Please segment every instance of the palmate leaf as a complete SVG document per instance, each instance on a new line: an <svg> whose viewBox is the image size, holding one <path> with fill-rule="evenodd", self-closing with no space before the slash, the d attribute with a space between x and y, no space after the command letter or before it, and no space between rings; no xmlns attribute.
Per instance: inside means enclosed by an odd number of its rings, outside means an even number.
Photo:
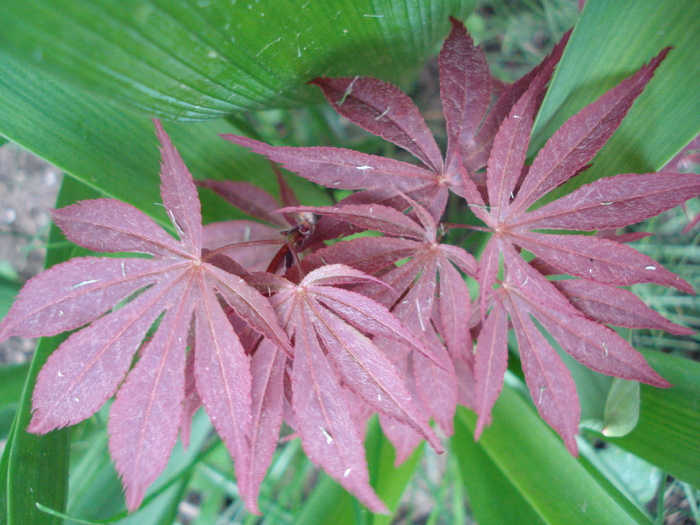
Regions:
<svg viewBox="0 0 700 525"><path fill-rule="evenodd" d="M240 317L283 351L291 353L291 346L267 300L239 277L214 266L202 253L202 231L199 202L191 176L159 123L155 122L162 152L161 189L163 203L181 240L175 240L141 212L125 204L106 199L85 201L57 211L55 220L69 239L92 250L139 252L151 255L152 259L83 258L60 264L29 282L0 326L0 341L14 334L35 337L51 335L92 323L69 337L50 358L40 373L33 397L34 413L29 431L40 433L73 424L91 415L119 389L110 417L110 449L126 489L128 509L137 509L147 488L165 466L177 436L183 414L182 404L185 394L185 356L191 323L196 318L194 333L196 387L201 400L237 464L239 477L246 479L251 413L249 360L222 309L220 300L224 300ZM150 328L162 316L154 337L142 346L136 366L127 374L133 357ZM111 311L118 303L146 287L140 295L122 307ZM248 500L249 508L255 509L255 500Z"/></svg>
<svg viewBox="0 0 700 525"><path fill-rule="evenodd" d="M491 299L496 303L483 326L477 346L477 367L475 373L479 433L490 419L490 410L502 382L491 373L502 369L506 341L498 339L494 331L503 323L503 309L507 310L517 335L525 376L534 401L543 417L561 434L570 452L576 452L575 439L579 408L573 380L555 352L532 321L533 316L569 354L588 367L606 374L659 386L669 386L628 343L597 321L633 327L660 328L682 333L689 331L657 316L629 293L614 286L651 282L693 293L692 286L648 257L614 240L589 236L537 233L538 229L570 229L591 230L617 228L643 220L682 203L700 193L700 176L659 173L620 175L592 183L538 209L527 211L538 199L573 176L587 164L616 129L667 53L666 48L648 65L575 115L556 132L529 167L523 166L533 117L544 83L535 78L496 134L487 169L488 211L482 207L474 211L495 233L485 248L480 265L481 308L482 320ZM559 289L534 268L550 273L567 273L582 280L560 282ZM537 265L527 265L515 247L526 249L538 256ZM493 291L501 256L505 264L505 276L501 287Z"/></svg>
<svg viewBox="0 0 700 525"><path fill-rule="evenodd" d="M409 426L441 451L441 445L427 422L427 418L414 403L408 389L390 361L365 334L381 336L426 353L420 341L408 330L382 305L364 296L339 286L378 281L373 277L343 265L330 264L310 272L297 284L268 273L251 274L246 279L260 290L272 294L271 300L280 319L294 343L294 356L289 375L293 421L287 421L299 434L304 448L311 461L321 466L337 481L361 500L372 512L386 512L386 508L370 486L360 431L351 410L352 395L345 392L346 388L374 410ZM259 359L257 350L253 362L260 362L262 379L256 379L253 390L255 430L252 450L259 453L258 461L263 465L269 464L273 450L269 441L269 430L276 436L281 422L285 359L266 348ZM265 406L260 402L264 397L269 398ZM268 413L267 406L272 406L272 413Z"/></svg>
<svg viewBox="0 0 700 525"><path fill-rule="evenodd" d="M259 153L312 181L331 188L356 190L372 188L391 193L402 192L420 202L438 220L444 211L449 191L464 195L461 173L463 157L470 177L479 178L476 172L484 166L496 129L517 99L535 77L545 84L561 54L566 38L557 46L552 54L534 74L529 75L503 92L484 124L480 127L488 110L492 81L483 52L475 47L463 24L452 18L452 30L444 44L440 56L440 84L448 131L448 147L445 161L421 114L410 98L397 87L377 79L368 77L318 78L311 81L320 87L332 106L342 115L370 132L394 143L412 154L423 163L425 167L345 149L326 147L292 148L271 146L249 138L226 133L223 138Z"/></svg>
<svg viewBox="0 0 700 525"><path fill-rule="evenodd" d="M472 365L471 338L469 333L470 297L467 285L455 266L472 277L476 276L476 259L461 248L439 243L437 226L428 210L404 195L402 200L412 206L417 218L412 218L396 209L377 204L356 205L340 204L334 207L298 207L282 209L287 211L312 212L321 216L347 222L362 229L371 229L384 233L385 237L366 237L346 241L321 249L307 257L302 264L308 269L325 264L345 264L366 272L376 273L391 289L370 282L361 288L362 293L383 304L424 343L429 353L399 345L394 341L378 338L377 344L401 372L414 396L447 434L452 434L452 423L458 399L459 382L465 379L456 376L456 368L468 368ZM397 461L407 458L420 440L420 436L384 413L381 419L383 428L397 449ZM408 257L409 261L397 268L395 263Z"/></svg>

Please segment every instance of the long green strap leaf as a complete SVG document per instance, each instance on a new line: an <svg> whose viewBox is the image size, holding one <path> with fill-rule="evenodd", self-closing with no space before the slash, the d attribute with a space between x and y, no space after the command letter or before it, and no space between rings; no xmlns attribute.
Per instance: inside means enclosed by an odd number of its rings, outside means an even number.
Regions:
<svg viewBox="0 0 700 525"><path fill-rule="evenodd" d="M481 450L474 458L458 452L463 468L463 476L469 476L473 461L490 464L496 471L480 477L484 483L490 479L493 486L480 488L493 501L493 493L500 494L502 490L508 500L516 503L523 521L517 522L508 519L508 523L519 523L529 525L533 512L540 522L555 524L570 523L598 525L602 523L644 523L638 515L631 515L596 481L578 461L567 452L560 440L535 412L533 408L507 385L503 390L494 408L492 425L485 430L478 443ZM476 420L475 414L461 407L457 416L458 423L453 441L453 449L473 437ZM491 502L484 505L475 505L473 511L482 511L485 522L498 523L501 510L492 508ZM476 514L477 521L483 517Z"/></svg>
<svg viewBox="0 0 700 525"><path fill-rule="evenodd" d="M594 160L593 166L559 191L547 196L550 200L579 186L602 177L623 173L644 173L658 170L700 132L700 98L696 95L700 80L700 23L700 3L695 0L660 0L653 2L630 0L588 0L557 69L537 120L533 137L533 148L539 149L565 120L637 70L668 45L673 47L642 95L638 98L623 123Z"/></svg>
<svg viewBox="0 0 700 525"><path fill-rule="evenodd" d="M672 475L695 486L700 488L700 363L686 359L653 351L642 351L645 357L658 372L675 386L668 389L660 389L641 384L641 409L639 422L633 431L625 437L610 440L614 443L634 453Z"/></svg>

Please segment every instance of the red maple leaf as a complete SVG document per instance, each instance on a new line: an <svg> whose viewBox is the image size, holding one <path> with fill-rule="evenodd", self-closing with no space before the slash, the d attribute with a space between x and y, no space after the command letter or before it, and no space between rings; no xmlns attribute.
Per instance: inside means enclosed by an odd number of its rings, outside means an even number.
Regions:
<svg viewBox="0 0 700 525"><path fill-rule="evenodd" d="M372 341L371 336L381 336L399 344L404 344L422 354L427 352L415 335L378 302L342 286L371 282L387 287L375 278L343 265L329 264L308 273L299 284L269 273L252 274L246 278L259 289L271 295L271 302L294 344L294 356L285 375L287 360L283 354L269 345L256 351L253 358L254 378L253 393L254 428L251 460L258 470L253 481L260 482L270 461L283 413L284 381L292 393L289 401L294 416L286 421L297 431L309 459L322 467L345 488L354 494L373 512L388 512L370 486L360 428L356 422L350 403L357 403L357 397L373 410L408 425L440 451L442 446L427 422L427 416L413 403L411 395L389 359ZM348 391L355 394L355 398L349 396Z"/></svg>
<svg viewBox="0 0 700 525"><path fill-rule="evenodd" d="M598 372L660 386L669 386L624 339L597 321L625 326L659 328L686 334L688 330L668 322L615 286L642 283L655 283L693 293L692 286L651 259L618 241L594 236L542 233L534 230L604 230L634 224L676 206L700 193L700 176L668 173L625 174L599 180L532 211L527 210L540 198L582 170L614 132L667 53L667 48L639 71L568 120L549 140L529 167L524 164L533 118L546 80L538 76L510 112L495 137L486 174L488 207L475 187L465 176L465 186L476 213L494 233L483 252L479 265L481 317L493 302L478 339L474 369L478 418L477 437L488 423L491 409L501 388L507 359L506 325L509 316L516 333L525 377L540 413L562 436L570 451L575 454L579 408L575 386L567 369L531 319L531 315L576 359ZM521 258L521 248L537 255L537 267L548 273L565 273L581 279L552 283ZM493 291L502 258L505 275L499 288Z"/></svg>
<svg viewBox="0 0 700 525"><path fill-rule="evenodd" d="M343 264L376 275L391 288L373 283L366 284L359 291L389 308L423 343L431 354L427 355L385 338L378 338L378 345L402 373L417 400L449 436L452 432L452 423L458 400L458 384L464 382L473 364L468 320L471 314L468 287L455 266L469 276L476 277L477 264L473 256L460 248L439 242L438 226L425 208L404 195L403 199L415 210L415 219L393 208L376 204L356 205L342 204L332 207L295 207L282 210L309 212L347 222L361 229L383 232L384 237L363 237L338 243L318 251L304 259L303 266L308 269L328 264ZM397 462L409 456L422 437L384 412L379 415L384 430L397 448ZM410 258L405 264L396 267L398 260ZM470 404L464 395L461 402ZM462 373L457 378L456 369Z"/></svg>
<svg viewBox="0 0 700 525"><path fill-rule="evenodd" d="M224 303L280 350L292 354L291 345L267 299L238 276L212 264L213 260L235 269L240 266L219 254L214 258L202 254L202 230L199 200L190 174L159 123L155 121L162 154L161 193L166 210L181 239L177 241L140 210L116 200L102 199L81 202L54 212L54 219L70 240L93 251L146 253L152 259L76 258L47 270L27 283L0 326L0 341L14 334L39 338L90 325L73 334L52 354L39 374L33 397L33 417L28 431L42 433L76 423L94 414L118 390L109 419L110 451L125 486L128 509L134 510L140 505L146 489L164 469L181 427L185 394L188 337L191 332L197 356L187 369L195 381L197 394L234 459L242 486L248 471L251 421L251 381L249 360L222 308ZM152 338L145 345L141 344L153 324L159 324ZM133 358L140 347L138 363L129 371ZM119 303L135 295L131 301L118 308ZM255 509L255 501L248 499L249 508Z"/></svg>

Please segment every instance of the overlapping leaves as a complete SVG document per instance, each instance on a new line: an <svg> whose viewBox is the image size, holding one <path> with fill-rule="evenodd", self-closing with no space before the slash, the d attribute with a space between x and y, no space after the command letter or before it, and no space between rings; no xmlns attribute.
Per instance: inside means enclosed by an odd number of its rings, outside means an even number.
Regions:
<svg viewBox="0 0 700 525"><path fill-rule="evenodd" d="M478 414L477 437L488 423L507 365L509 324L514 328L523 369L535 406L575 454L579 409L575 386L551 339L580 362L599 372L660 386L669 386L630 345L604 324L690 333L650 310L620 285L655 283L693 293L689 284L613 236L570 235L569 230L605 230L619 228L649 218L700 193L700 176L667 173L625 174L594 182L542 207L529 210L543 196L583 170L615 130L669 50L565 123L528 166L526 155L533 120L566 39L537 68L504 91L489 110L492 81L482 52L473 45L463 25L456 20L440 54L440 85L449 139L444 158L415 105L397 88L374 78L314 79L339 114L415 155L423 167L344 149L274 147L245 137L225 136L324 186L359 191L332 207L302 207L281 182L285 215L272 214L277 202L247 182L203 183L270 227L249 220L201 226L200 203L191 176L161 127L156 123L163 154L162 201L180 239L175 240L137 209L114 200L85 201L55 212L55 220L72 241L93 251L145 253L152 258L81 258L54 267L28 283L0 327L0 341L12 335L43 336L80 328L50 358L36 383L31 431L41 433L84 420L117 393L110 415L110 448L127 490L127 507L137 509L147 488L164 467L179 432L187 443L192 413L202 404L235 460L238 485L249 509L256 512L258 488L270 463L283 419L298 433L307 455L375 512L387 510L370 486L362 444L363 424L376 411L401 460L425 437L437 450L441 447L427 420L431 417L449 434L457 402L473 407ZM443 243L441 220L451 191L463 198L492 234L478 262L460 247ZM322 247L324 242L364 230L380 231L382 237L362 237ZM464 274L479 281L478 309L473 312ZM577 279L549 280L551 274L567 274Z"/></svg>
<svg viewBox="0 0 700 525"><path fill-rule="evenodd" d="M247 472L251 382L248 359L221 306L223 301L278 348L291 354L291 345L267 300L239 277L213 264L222 262L202 255L202 231L199 201L191 176L159 123L156 123L162 151L161 193L166 210L181 238L178 242L140 211L119 201L104 199L82 202L54 212L55 221L72 241L94 251L137 252L151 255L152 259L85 258L72 260L52 268L27 283L2 324L0 340L15 334L35 337L52 335L92 323L74 334L51 356L39 375L33 398L34 415L29 430L41 433L79 422L95 413L119 389L110 417L110 451L127 490L127 505L132 510L139 506L145 491L164 468L180 428L186 379L185 362L189 330L193 330L197 357L192 369L201 400L236 461L240 477ZM141 346L149 330L159 320L158 327L151 339ZM140 352L137 365L129 372L136 351ZM121 302L137 294L131 301L117 309Z"/></svg>

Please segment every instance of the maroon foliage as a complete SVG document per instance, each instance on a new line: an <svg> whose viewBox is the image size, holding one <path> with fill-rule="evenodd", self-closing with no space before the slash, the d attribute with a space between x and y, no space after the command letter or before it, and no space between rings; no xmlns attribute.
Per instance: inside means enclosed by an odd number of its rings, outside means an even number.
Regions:
<svg viewBox="0 0 700 525"><path fill-rule="evenodd" d="M442 447L428 420L432 419L449 435L458 401L477 412L476 438L488 424L508 366L508 328L514 328L522 370L534 404L575 455L580 410L574 382L556 347L597 372L662 387L669 386L626 341L607 325L664 330L680 335L693 332L662 317L621 286L650 282L693 293L690 284L624 243L645 234L617 234L616 229L647 219L700 194L700 175L669 173L624 174L596 181L534 209L540 199L587 167L651 79L669 49L563 124L528 166L526 161L533 121L568 35L534 71L502 91L491 106L492 80L482 51L474 46L463 25L455 20L439 57L440 86L449 143L444 157L414 103L398 88L377 79L362 77L313 79L340 115L413 154L422 166L345 149L326 147L275 147L246 137L227 135L223 138L256 151L313 181L333 189L360 190L331 207L302 206L278 173L283 209L272 196L247 182L207 181L200 183L266 225L249 220L203 225L194 181L159 123L155 122L162 152L161 195L178 241L135 207L110 199L88 200L54 212L55 221L71 241L96 252L137 252L150 258L78 258L56 266L28 282L0 326L0 341L14 335L41 337L78 329L50 356L35 385L30 432L43 433L85 420L116 394L109 421L110 450L123 481L129 510L138 508L146 490L164 468L179 433L187 445L193 413L203 405L235 461L237 484L248 509L256 513L259 487L272 460L283 420L298 434L307 456L376 513L388 510L371 487L362 440L366 420L376 412L401 461L425 438L439 452ZM441 223L452 190L455 209L469 207L491 235L478 261L462 247L446 243L456 225ZM473 308L468 279L479 286L478 308ZM599 231L596 235L572 234L570 230Z"/></svg>
<svg viewBox="0 0 700 525"><path fill-rule="evenodd" d="M33 397L34 414L28 430L41 433L76 423L92 415L119 389L110 417L110 449L127 491L127 504L131 511L139 507L145 491L165 466L181 425L185 387L185 358L190 325L194 323L194 345L197 349L194 365L197 393L235 460L241 480L247 471L250 421L250 381L249 360L222 309L222 301L278 348L292 354L292 347L267 300L239 277L213 265L202 253L202 231L199 202L191 176L160 125L156 122L163 160L161 175L163 204L181 240L175 240L139 210L121 202L104 199L79 203L55 212L55 220L70 240L95 251L141 252L153 256L151 260L103 258L74 259L50 269L27 284L1 325L0 340L15 334L37 337L51 335L92 323L67 339L50 358L40 373ZM155 335L141 349L138 364L129 372L132 360L147 332L163 313ZM141 294L123 307L118 304L141 290Z"/></svg>

